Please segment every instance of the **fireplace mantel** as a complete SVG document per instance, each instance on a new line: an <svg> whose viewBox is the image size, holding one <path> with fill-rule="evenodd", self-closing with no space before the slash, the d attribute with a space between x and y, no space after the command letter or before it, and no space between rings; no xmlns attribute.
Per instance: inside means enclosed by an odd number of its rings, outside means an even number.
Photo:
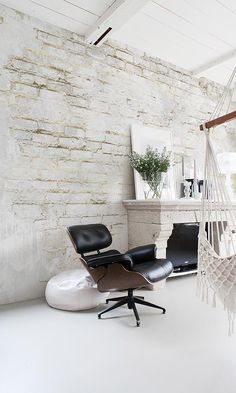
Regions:
<svg viewBox="0 0 236 393"><path fill-rule="evenodd" d="M199 200L192 200L191 197L188 201L188 199L180 199L176 200L164 201L154 199L138 200L127 200L123 201L124 206L126 207L128 211L131 210L144 210L142 209L149 210L161 211L166 210L174 210L178 209L180 211L190 210L188 211L196 210L200 210L201 206L201 201Z"/></svg>
<svg viewBox="0 0 236 393"><path fill-rule="evenodd" d="M190 199L191 200L182 199L167 201L154 200L150 199L151 200L126 200L122 202L127 210L128 216L128 234L129 248L135 247L147 243L155 242L157 246L158 252L157 257L162 258L166 258L166 252L167 242L172 232L174 223L199 222L201 214L201 201ZM236 210L236 201L234 201L233 206Z"/></svg>

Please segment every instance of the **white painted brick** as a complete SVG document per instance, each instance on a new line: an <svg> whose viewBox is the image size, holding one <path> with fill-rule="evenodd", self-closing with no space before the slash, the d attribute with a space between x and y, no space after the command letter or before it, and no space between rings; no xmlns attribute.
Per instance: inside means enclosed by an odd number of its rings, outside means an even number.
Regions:
<svg viewBox="0 0 236 393"><path fill-rule="evenodd" d="M130 146L117 146L114 150L114 145L109 143L103 143L102 146L102 151L105 153L107 153L119 155L125 155L129 154L130 150Z"/></svg>
<svg viewBox="0 0 236 393"><path fill-rule="evenodd" d="M76 54L85 54L86 48L85 50L85 46L80 43L67 40L64 47L69 51L70 51Z"/></svg>
<svg viewBox="0 0 236 393"><path fill-rule="evenodd" d="M119 50L116 50L115 56L120 59L131 63L133 62L133 55L127 52Z"/></svg>
<svg viewBox="0 0 236 393"><path fill-rule="evenodd" d="M64 148L73 149L75 149L79 150L85 148L86 144L86 143L83 139L79 139L70 137L71 138L64 137L60 137L59 140L59 145Z"/></svg>
<svg viewBox="0 0 236 393"><path fill-rule="evenodd" d="M53 158L47 158L45 157L41 158L35 157L34 160L34 168L38 169L38 170L51 168L52 171L58 167L58 163L56 158L52 159ZM33 182L33 185L31 183L31 187L34 186L35 184L36 189L39 190L49 190L47 189L51 190L54 189L55 185L54 183L46 182L44 182L41 178L41 180L37 182L38 181Z"/></svg>
<svg viewBox="0 0 236 393"><path fill-rule="evenodd" d="M60 100L62 99L62 93L59 93L51 90L41 89L40 90L40 91L39 95L41 99L48 100ZM64 96L65 94L65 93L63 94Z"/></svg>
<svg viewBox="0 0 236 393"><path fill-rule="evenodd" d="M53 135L41 134L34 133L32 137L33 142L36 142L38 144L45 145L46 147L51 146L57 146L58 144L58 138Z"/></svg>
<svg viewBox="0 0 236 393"><path fill-rule="evenodd" d="M32 202L29 204L20 203L13 205L12 209L16 217L16 219L18 218L31 219L29 218L37 219L42 218L44 215L44 210L42 206L40 205L34 204L33 206Z"/></svg>
<svg viewBox="0 0 236 393"><path fill-rule="evenodd" d="M14 86L14 92L16 92L16 94L20 94L26 96L32 97L37 97L39 93L39 90L37 88L27 85L19 83L16 83Z"/></svg>
<svg viewBox="0 0 236 393"><path fill-rule="evenodd" d="M32 136L31 132L22 130L17 130L13 128L11 128L11 135L13 135L15 139L19 141L20 140L32 140Z"/></svg>
<svg viewBox="0 0 236 393"><path fill-rule="evenodd" d="M61 124L54 122L52 123L39 120L37 123L38 123L38 129L44 131L48 132L49 133L59 134L60 133L64 133L64 128L63 124Z"/></svg>
<svg viewBox="0 0 236 393"><path fill-rule="evenodd" d="M41 67L38 67L37 72L42 75L42 76L47 78L50 79L58 81L65 81L65 74L64 70L51 66L47 67L43 66L39 66ZM36 72L36 71L37 70L33 71Z"/></svg>
<svg viewBox="0 0 236 393"><path fill-rule="evenodd" d="M113 46L109 44L109 41L108 41L104 43L103 46L103 52L104 54L114 56L116 52L116 50Z"/></svg>
<svg viewBox="0 0 236 393"><path fill-rule="evenodd" d="M16 129L29 130L36 130L37 128L37 122L32 120L21 118L12 118L10 122L10 126Z"/></svg>
<svg viewBox="0 0 236 393"><path fill-rule="evenodd" d="M125 63L123 61L116 58L112 56L110 56L108 55L106 60L107 64L115 68L123 70L125 69Z"/></svg>
<svg viewBox="0 0 236 393"><path fill-rule="evenodd" d="M47 79L42 77L42 76L30 74L24 73L18 73L20 74L15 74L14 76L19 82L27 84L31 86L38 87L46 87L47 83Z"/></svg>
<svg viewBox="0 0 236 393"><path fill-rule="evenodd" d="M81 128L77 127L65 126L65 135L69 137L82 138L82 140L85 136L85 130Z"/></svg>
<svg viewBox="0 0 236 393"><path fill-rule="evenodd" d="M86 54L91 57L92 57L97 60L100 61L105 60L106 56L104 52L99 50L99 47L93 46L87 46L86 50Z"/></svg>
<svg viewBox="0 0 236 393"><path fill-rule="evenodd" d="M70 158L71 160L75 160L77 162L90 161L92 158L94 153L90 150L91 151L77 150L71 150L70 154Z"/></svg>
<svg viewBox="0 0 236 393"><path fill-rule="evenodd" d="M77 205L71 204L67 204L66 207L66 212L65 216L68 217L73 217L74 221L74 223L79 222L76 220L80 219L79 220L83 217L87 217L88 215L88 211L89 209L87 205L75 204Z"/></svg>
<svg viewBox="0 0 236 393"><path fill-rule="evenodd" d="M52 34L49 34L43 31L38 31L37 34L37 38L47 44L52 45L57 47L61 47L63 43L63 40L59 37L56 36Z"/></svg>
<svg viewBox="0 0 236 393"><path fill-rule="evenodd" d="M91 141L88 140L86 143L86 150L90 152L99 152L97 151L102 150L102 143L95 142Z"/></svg>
<svg viewBox="0 0 236 393"><path fill-rule="evenodd" d="M96 111L103 113L109 113L110 109L110 103L98 100L94 100L92 101L90 106L91 110Z"/></svg>
<svg viewBox="0 0 236 393"><path fill-rule="evenodd" d="M48 80L46 85L42 87L46 87L49 89L47 90L52 90L58 92L63 93L63 95L71 95L73 92L73 88L70 84L65 81L60 82L58 81L56 82Z"/></svg>
<svg viewBox="0 0 236 393"><path fill-rule="evenodd" d="M132 75L132 74L136 74L137 75L142 76L143 72L142 68L138 66L131 64L127 63L126 66L126 71Z"/></svg>
<svg viewBox="0 0 236 393"><path fill-rule="evenodd" d="M70 96L70 95L66 97L66 102L71 105L74 106L78 107L87 108L89 107L89 103L88 100L82 97L76 96Z"/></svg>

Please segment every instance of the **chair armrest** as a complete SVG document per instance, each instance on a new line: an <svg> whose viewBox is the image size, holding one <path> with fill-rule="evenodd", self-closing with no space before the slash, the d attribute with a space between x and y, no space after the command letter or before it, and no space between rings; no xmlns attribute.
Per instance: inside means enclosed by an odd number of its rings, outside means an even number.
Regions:
<svg viewBox="0 0 236 393"><path fill-rule="evenodd" d="M148 261L150 261L156 258L156 245L154 244L149 244L147 245L141 246L131 249L127 251L126 255L130 255L134 263L140 263Z"/></svg>
<svg viewBox="0 0 236 393"><path fill-rule="evenodd" d="M101 266L106 266L115 263L119 263L121 264L129 270L132 270L133 266L133 262L131 256L126 254L118 254L103 256L99 256L99 253L96 257L89 259L88 263L87 261L89 267L94 268Z"/></svg>

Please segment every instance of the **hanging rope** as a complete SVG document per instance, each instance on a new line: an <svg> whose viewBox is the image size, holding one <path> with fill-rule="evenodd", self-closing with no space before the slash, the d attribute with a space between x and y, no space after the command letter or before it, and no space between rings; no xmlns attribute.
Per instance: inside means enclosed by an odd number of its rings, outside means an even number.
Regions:
<svg viewBox="0 0 236 393"><path fill-rule="evenodd" d="M213 293L212 303L214 307L216 304L216 296L220 299L228 313L229 323L229 334L232 334L234 318L236 313L236 219L234 210L228 194L222 174L220 173L216 157L211 140L212 136L212 131L205 128L206 144L203 193L202 204L202 214L199 233L198 258L198 289L203 301L208 302L209 292ZM228 98L227 111L231 103L232 95L232 87L236 73L236 68L235 68L216 108L210 119L218 117L222 111Z"/></svg>

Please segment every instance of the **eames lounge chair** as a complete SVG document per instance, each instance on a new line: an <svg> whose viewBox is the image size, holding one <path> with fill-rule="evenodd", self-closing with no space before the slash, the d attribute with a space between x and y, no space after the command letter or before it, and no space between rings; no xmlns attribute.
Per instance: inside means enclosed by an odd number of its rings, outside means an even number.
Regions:
<svg viewBox="0 0 236 393"><path fill-rule="evenodd" d="M102 224L92 224L88 225L77 225L68 227L67 231L74 246L77 253L81 255L80 259L82 263L94 280L100 292L126 290L128 291L127 296L122 296L115 298L108 298L105 302L115 301L116 303L98 314L99 320L102 315L110 311L123 305L127 304L128 308L133 310L136 320L137 326L140 326L140 320L136 305L139 304L160 309L164 313L166 312L165 308L159 306L145 301L143 297L139 296L134 296L133 291L137 289L167 278L173 269L172 263L164 259L156 259L155 255L156 249L155 244L151 244L134 248L123 254L116 250L99 251L110 246L112 242L112 238L110 233L106 226ZM84 254L91 253L88 255Z"/></svg>

